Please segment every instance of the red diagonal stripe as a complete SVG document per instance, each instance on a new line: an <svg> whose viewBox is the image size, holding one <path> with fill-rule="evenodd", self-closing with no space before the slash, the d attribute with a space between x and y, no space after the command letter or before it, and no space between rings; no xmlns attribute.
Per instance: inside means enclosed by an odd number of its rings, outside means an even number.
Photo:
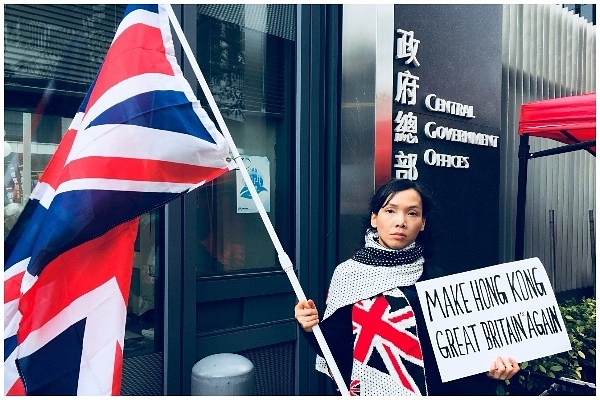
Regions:
<svg viewBox="0 0 600 400"><path fill-rule="evenodd" d="M123 349L120 345L118 341L116 341L115 348L115 360L113 368L113 376L112 393L111 391L112 396L118 396L120 395L122 379L123 354Z"/></svg>
<svg viewBox="0 0 600 400"><path fill-rule="evenodd" d="M76 299L115 277L120 288L124 303L127 304L133 259L133 246L136 236L139 218L119 225L100 237L82 244L62 254L47 265L40 274L37 281L20 299L19 308L23 317L20 324L18 334L18 344L22 342L31 332L41 327Z"/></svg>
<svg viewBox="0 0 600 400"><path fill-rule="evenodd" d="M70 152L78 130L68 129L65 134L58 147L40 178L40 182L45 182L55 190L60 182L60 178L68 156Z"/></svg>
<svg viewBox="0 0 600 400"><path fill-rule="evenodd" d="M9 389L6 394L8 396L24 396L26 395L25 390L23 383L21 379L17 379L15 383Z"/></svg>
<svg viewBox="0 0 600 400"><path fill-rule="evenodd" d="M409 335L405 332L397 330L388 322L383 320L384 313L389 309L389 304L384 296L378 296L371 307L368 311L355 307L353 311L353 320L362 326L361 331L355 346L355 358L363 363L367 356L373 340L376 335L388 341L405 353L416 359L422 360L422 355L418 340Z"/></svg>
<svg viewBox="0 0 600 400"><path fill-rule="evenodd" d="M378 329L381 327L381 319L386 310L389 305L382 296L378 296L373 303L368 312L358 307L354 307L352 317L354 322L355 322L361 326L361 330L356 341L355 346L354 357L361 362L364 362L369 353L373 341L376 335L379 335Z"/></svg>
<svg viewBox="0 0 600 400"><path fill-rule="evenodd" d="M404 373L404 371L398 362L390 347L383 343L383 346L388 357L388 358L392 364L394 369L397 373L400 380L403 386L409 390L414 393L415 391L411 383L408 379Z"/></svg>
<svg viewBox="0 0 600 400"><path fill-rule="evenodd" d="M61 182L75 179L98 178L138 181L161 182L195 184L205 180L210 180L224 173L228 169L178 163L168 161L144 159L93 156L71 161L64 169L61 178Z"/></svg>
<svg viewBox="0 0 600 400"><path fill-rule="evenodd" d="M12 277L4 281L4 302L5 304L11 301L17 300L20 296L20 292L21 282L24 274L24 270L23 272L19 273Z"/></svg>
<svg viewBox="0 0 600 400"><path fill-rule="evenodd" d="M86 111L109 89L125 79L145 73L159 73L173 76L174 72L171 65L166 58L162 35L160 29L139 23L129 27L116 38L115 42L110 46L87 106Z"/></svg>
<svg viewBox="0 0 600 400"><path fill-rule="evenodd" d="M408 311L395 317L389 318L389 321L392 323L396 323L401 321L407 319L414 317L414 314L412 310L408 310Z"/></svg>

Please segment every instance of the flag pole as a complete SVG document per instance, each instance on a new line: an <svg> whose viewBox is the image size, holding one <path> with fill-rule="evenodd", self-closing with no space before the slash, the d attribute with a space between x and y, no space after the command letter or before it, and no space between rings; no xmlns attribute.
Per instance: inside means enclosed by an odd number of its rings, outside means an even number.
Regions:
<svg viewBox="0 0 600 400"><path fill-rule="evenodd" d="M208 101L212 111L227 142L234 159L237 164L272 241L276 249L280 263L290 282L298 299L302 301L307 299L294 272L291 260L283 248L266 212L263 204L249 175L241 157L219 110L190 47L181 28L170 4L166 4L170 21L179 39L190 64L196 75L198 81ZM340 392L344 396L349 396L349 393L333 357L318 324L313 327L313 331L326 361Z"/></svg>

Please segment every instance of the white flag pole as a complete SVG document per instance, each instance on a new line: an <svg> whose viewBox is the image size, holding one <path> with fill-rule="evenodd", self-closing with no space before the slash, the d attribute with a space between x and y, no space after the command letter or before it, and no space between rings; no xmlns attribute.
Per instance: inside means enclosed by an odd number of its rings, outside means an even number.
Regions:
<svg viewBox="0 0 600 400"><path fill-rule="evenodd" d="M208 101L212 111L225 138L232 154L237 164L266 228L277 251L280 263L290 282L298 299L303 300L307 299L293 270L293 265L290 258L284 250L272 225L262 202L250 177L234 142L218 108L210 90L205 80L197 62L181 28L170 4L166 4L170 21L183 47L185 53L196 75L198 81ZM337 366L318 324L313 327L313 331L326 361L340 392L344 396L349 396L348 388L345 384Z"/></svg>

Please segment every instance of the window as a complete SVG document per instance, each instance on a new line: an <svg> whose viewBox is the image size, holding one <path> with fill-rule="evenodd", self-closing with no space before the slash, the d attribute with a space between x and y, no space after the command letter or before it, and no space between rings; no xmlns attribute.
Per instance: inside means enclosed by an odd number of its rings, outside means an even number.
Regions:
<svg viewBox="0 0 600 400"><path fill-rule="evenodd" d="M292 134L293 130L292 105L292 92L295 39L295 5L212 5L204 4L197 7L197 60L229 131L247 168L269 217L283 245L288 244L292 235L290 222L292 218L290 183ZM197 189L197 228L198 252L197 273L200 277L279 269L277 254L262 220L239 172L228 173L214 181ZM211 113L208 103L199 93L204 108Z"/></svg>

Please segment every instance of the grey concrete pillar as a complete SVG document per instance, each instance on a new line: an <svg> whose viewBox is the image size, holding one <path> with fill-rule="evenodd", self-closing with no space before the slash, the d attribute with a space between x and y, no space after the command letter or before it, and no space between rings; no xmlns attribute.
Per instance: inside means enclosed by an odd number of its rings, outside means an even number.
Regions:
<svg viewBox="0 0 600 400"><path fill-rule="evenodd" d="M254 395L254 367L252 362L246 358L240 355L229 353L221 353L208 356L198 361L192 368L191 385L191 395Z"/></svg>

